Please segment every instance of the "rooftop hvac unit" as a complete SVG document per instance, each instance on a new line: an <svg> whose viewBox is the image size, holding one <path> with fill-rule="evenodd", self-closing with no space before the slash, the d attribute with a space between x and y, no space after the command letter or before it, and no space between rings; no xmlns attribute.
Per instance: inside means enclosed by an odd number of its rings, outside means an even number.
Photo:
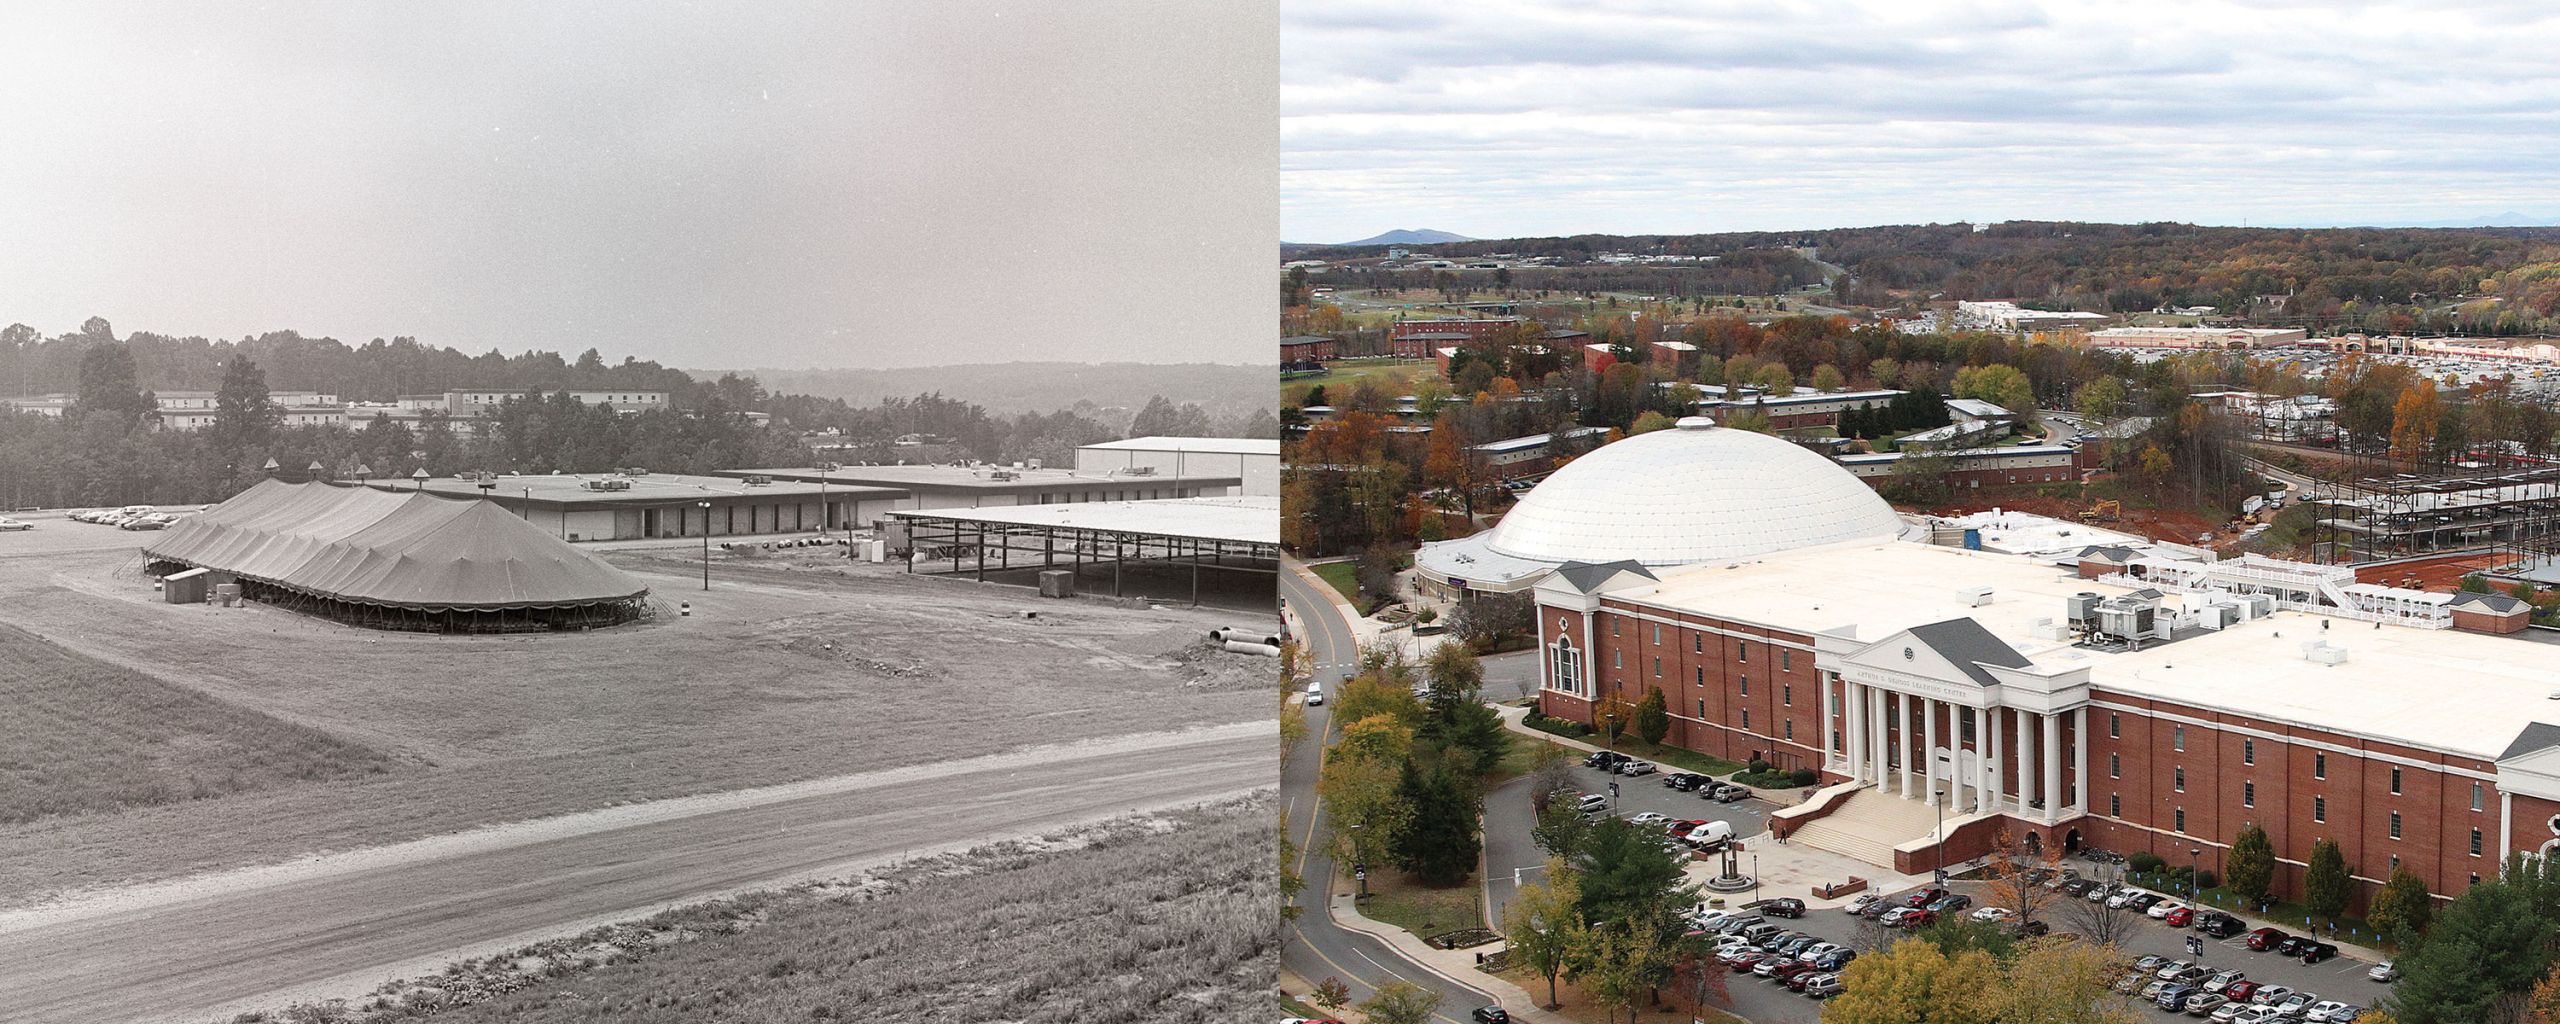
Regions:
<svg viewBox="0 0 2560 1024"><path fill-rule="evenodd" d="M2127 595L2100 600L2096 609L2096 632L2102 635L2129 641L2164 638L2169 635L2169 625L2157 599Z"/></svg>
<svg viewBox="0 0 2560 1024"><path fill-rule="evenodd" d="M2096 617L2096 610L2101 598L2096 592L2081 592L2066 598L2066 621L2072 628L2085 629L2093 628Z"/></svg>
<svg viewBox="0 0 2560 1024"><path fill-rule="evenodd" d="M1019 474L1013 470L1003 469L996 469L989 474L990 479L998 481L1008 481L1018 479Z"/></svg>
<svg viewBox="0 0 2560 1024"><path fill-rule="evenodd" d="M2219 630L2235 624L2240 619L2240 611L2237 605L2216 603L2203 606L2195 611L2195 624L2204 629Z"/></svg>
<svg viewBox="0 0 2560 1024"><path fill-rule="evenodd" d="M2275 599L2272 595L2260 594L2244 595L2241 600L2245 618L2251 620L2268 617L2275 611Z"/></svg>
<svg viewBox="0 0 2560 1024"><path fill-rule="evenodd" d="M1980 607L1992 603L1993 588L1985 586L1960 588L1957 592L1958 599L1969 607Z"/></svg>
<svg viewBox="0 0 2560 1024"><path fill-rule="evenodd" d="M1044 464L1042 459L1033 458L1028 460L1028 468L1032 470L1039 470L1044 468Z"/></svg>
<svg viewBox="0 0 2560 1024"><path fill-rule="evenodd" d="M768 475L757 474L744 477L744 483L748 486L763 486L773 484L773 479Z"/></svg>
<svg viewBox="0 0 2560 1024"><path fill-rule="evenodd" d="M1125 470L1125 475L1146 476L1156 475L1157 469L1153 466L1132 466Z"/></svg>
<svg viewBox="0 0 2560 1024"><path fill-rule="evenodd" d="M2346 660L2347 652L2343 646L2333 645L2324 641L2314 640L2302 644L2301 649L2306 660L2328 666L2335 666L2341 664Z"/></svg>

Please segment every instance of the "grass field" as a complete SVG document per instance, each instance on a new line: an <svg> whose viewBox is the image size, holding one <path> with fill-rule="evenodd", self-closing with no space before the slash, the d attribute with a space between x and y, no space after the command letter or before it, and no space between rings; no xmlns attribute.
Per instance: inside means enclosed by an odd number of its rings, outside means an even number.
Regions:
<svg viewBox="0 0 2560 1024"><path fill-rule="evenodd" d="M1348 560L1316 564L1309 567L1317 576L1329 584L1347 600L1357 606L1360 601L1356 579L1357 564Z"/></svg>
<svg viewBox="0 0 2560 1024"><path fill-rule="evenodd" d="M321 732L220 702L133 671L68 652L14 628L0 629L0 749L0 824L21 824L56 815L78 815L212 798L296 783L358 778L393 770L392 758Z"/></svg>
<svg viewBox="0 0 2560 1024"><path fill-rule="evenodd" d="M4 726L57 732L46 759L85 756L56 746L94 743L101 753L50 776L114 780L66 797L58 784L45 805L100 806L169 792L168 780L236 788L222 799L132 805L115 814L55 815L0 829L0 907L32 903L54 893L257 864L625 803L821 777L1071 740L1268 718L1277 678L1259 661L1271 689L1240 687L1213 662L1185 657L1208 627L1236 624L1236 612L1041 600L1023 589L907 575L888 567L765 558L752 566L716 565L712 591L696 590L691 551L611 553L656 588L662 608L652 623L580 634L478 637L378 633L259 606L229 609L158 604L127 549L13 556L0 574L0 620L124 673L90 673L144 697L47 696L55 706L103 716L93 723L0 714ZM25 692L48 677L0 677L0 698ZM28 769L0 771L13 796ZM675 599L691 601L692 616L674 615ZM0 759L19 757L0 732Z"/></svg>
<svg viewBox="0 0 2560 1024"><path fill-rule="evenodd" d="M1397 362L1377 360L1333 364L1324 376L1288 381L1282 387L1283 405L1299 405L1307 391L1318 385L1324 386L1331 396L1362 380L1371 380L1390 390L1391 395L1407 394L1415 382L1437 372L1436 364L1428 362Z"/></svg>
<svg viewBox="0 0 2560 1024"><path fill-rule="evenodd" d="M704 1021L1007 1021L1031 1024L1239 1021L1267 1017L1278 969L1277 880L1269 850L1273 802L1261 797L1112 829L1092 844L1059 852L985 852L908 872L887 896L841 898L755 911L751 926L722 935L734 915L709 907L674 912L708 935L632 961L599 967L433 1016L460 1024L649 1024ZM380 1015L381 1021L425 1016L424 1007Z"/></svg>
<svg viewBox="0 0 2560 1024"><path fill-rule="evenodd" d="M1399 927L1423 938L1455 930L1482 926L1482 888L1472 876L1467 883L1444 888L1424 887L1393 868L1371 870L1368 882L1370 898L1360 902L1361 913L1371 919Z"/></svg>

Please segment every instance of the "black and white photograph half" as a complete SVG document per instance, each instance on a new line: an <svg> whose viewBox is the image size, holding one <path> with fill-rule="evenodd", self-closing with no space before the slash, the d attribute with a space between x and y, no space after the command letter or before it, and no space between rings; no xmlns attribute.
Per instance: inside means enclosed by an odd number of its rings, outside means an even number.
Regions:
<svg viewBox="0 0 2560 1024"><path fill-rule="evenodd" d="M1118 2L286 3L9 4L0 25L0 787L0 1023L13 1024L472 1022L1224 1022L1263 1015L1279 969L1279 452L1269 255L1277 236L1277 12L1269 5Z"/></svg>

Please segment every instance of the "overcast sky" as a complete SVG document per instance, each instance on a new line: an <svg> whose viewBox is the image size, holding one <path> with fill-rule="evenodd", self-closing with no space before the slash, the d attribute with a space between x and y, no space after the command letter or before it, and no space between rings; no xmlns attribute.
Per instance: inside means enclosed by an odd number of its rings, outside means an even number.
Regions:
<svg viewBox="0 0 2560 1024"><path fill-rule="evenodd" d="M2560 223L2560 6L2545 2L2403 3L1832 3L1694 2L1378 4L1347 0L1288 0L1282 24L1282 238L1339 243L1393 228L1434 228L1477 237L1779 229L2003 219L2168 220L2221 224L2429 223L2517 212Z"/></svg>
<svg viewBox="0 0 2560 1024"><path fill-rule="evenodd" d="M73 4L11 1L0 18L0 318L63 333L94 313L130 330L229 337L285 327L353 342L402 334L471 351L594 348L686 366L897 366L1032 359L1268 362L1274 314L1277 13L1267 4L989 0L922 3L346 2Z"/></svg>

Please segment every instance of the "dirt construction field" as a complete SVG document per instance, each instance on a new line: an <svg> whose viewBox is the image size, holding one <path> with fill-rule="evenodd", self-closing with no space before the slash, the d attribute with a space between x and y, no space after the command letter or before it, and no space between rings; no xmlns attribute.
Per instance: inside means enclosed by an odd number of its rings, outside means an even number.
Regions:
<svg viewBox="0 0 2560 1024"><path fill-rule="evenodd" d="M0 825L0 909L36 905L68 892L254 865L628 803L903 766L1058 742L1269 719L1277 684L1271 659L1215 651L1199 642L1213 625L1268 625L1241 613L1039 598L1026 589L905 575L888 566L782 559L716 563L710 592L701 591L693 548L620 550L607 555L651 584L659 607L654 621L590 633L482 638L397 634L358 629L261 606L230 609L159 604L134 552L140 537L50 521L37 531L0 538L0 624L31 651L123 688L167 686L166 700L197 703L236 737L295 739L321 760L251 773L249 785L161 786L143 770L153 758L240 759L236 742L170 729L166 701L85 701L77 691L51 695L87 713L0 716L0 751L127 743L138 799L68 792L31 820Z"/></svg>

